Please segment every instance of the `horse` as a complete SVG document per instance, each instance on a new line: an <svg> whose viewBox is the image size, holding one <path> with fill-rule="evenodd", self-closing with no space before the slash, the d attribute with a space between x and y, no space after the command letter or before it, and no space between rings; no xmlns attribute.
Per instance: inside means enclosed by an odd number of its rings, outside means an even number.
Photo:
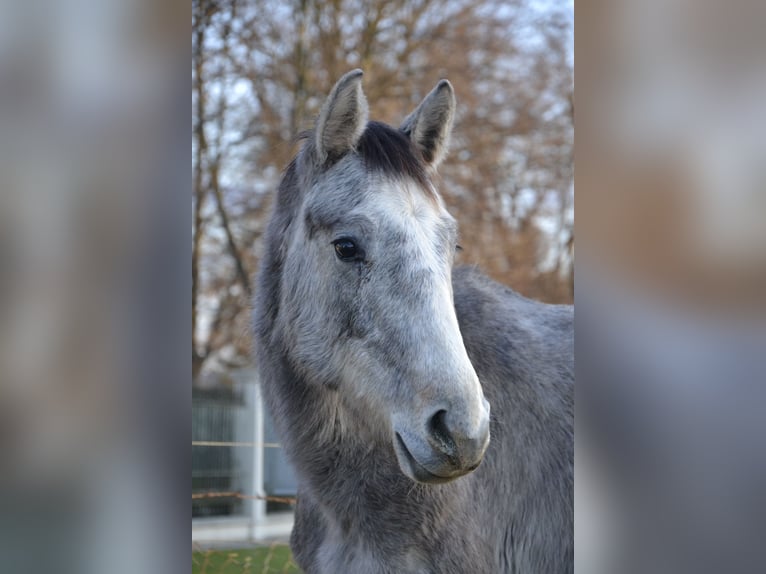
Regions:
<svg viewBox="0 0 766 574"><path fill-rule="evenodd" d="M263 393L299 484L290 544L297 564L308 574L573 573L573 307L536 303L489 279L474 267L454 266L457 227L434 183L435 169L445 157L456 107L453 86L442 79L398 128L368 120L368 105L362 89L362 70L350 71L332 89L302 147L283 173L265 234L254 305L254 347Z"/></svg>

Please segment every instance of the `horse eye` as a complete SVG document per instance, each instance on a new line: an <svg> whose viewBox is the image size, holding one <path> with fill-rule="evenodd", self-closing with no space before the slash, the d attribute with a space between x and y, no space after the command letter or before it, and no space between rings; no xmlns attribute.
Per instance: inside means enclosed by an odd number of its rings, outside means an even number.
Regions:
<svg viewBox="0 0 766 574"><path fill-rule="evenodd" d="M343 238L333 242L336 254L339 259L343 261L351 261L357 258L358 250L356 244L351 239Z"/></svg>

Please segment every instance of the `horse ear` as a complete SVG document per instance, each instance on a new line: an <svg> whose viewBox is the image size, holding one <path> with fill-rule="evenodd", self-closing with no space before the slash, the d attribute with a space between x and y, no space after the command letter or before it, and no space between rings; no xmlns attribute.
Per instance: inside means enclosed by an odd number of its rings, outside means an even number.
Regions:
<svg viewBox="0 0 766 574"><path fill-rule="evenodd" d="M315 127L315 140L318 159L320 164L324 163L330 156L339 156L353 148L356 144L364 131L368 118L368 105L361 86L361 82L363 74L362 70L356 69L347 73L336 83L321 110Z"/></svg>
<svg viewBox="0 0 766 574"><path fill-rule="evenodd" d="M436 86L404 121L400 127L411 139L429 165L436 168L446 155L456 107L456 100L453 88L448 80L443 79Z"/></svg>

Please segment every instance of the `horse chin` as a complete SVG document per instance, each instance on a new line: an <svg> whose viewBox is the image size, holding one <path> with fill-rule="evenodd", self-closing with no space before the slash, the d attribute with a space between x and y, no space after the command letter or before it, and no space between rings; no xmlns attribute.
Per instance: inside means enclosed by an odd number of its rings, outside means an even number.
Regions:
<svg viewBox="0 0 766 574"><path fill-rule="evenodd" d="M412 454L399 434L395 433L394 449L401 470L406 476L416 482L424 484L441 484L453 481L467 473L463 472L452 473L448 476L437 475L430 471L418 461Z"/></svg>

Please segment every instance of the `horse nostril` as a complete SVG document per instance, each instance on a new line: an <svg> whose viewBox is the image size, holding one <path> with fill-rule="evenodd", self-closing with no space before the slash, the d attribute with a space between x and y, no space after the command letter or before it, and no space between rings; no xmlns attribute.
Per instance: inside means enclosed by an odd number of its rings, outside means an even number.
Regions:
<svg viewBox="0 0 766 574"><path fill-rule="evenodd" d="M487 446L489 429L489 418L482 420L477 426L455 416L455 410L451 413L445 410L439 410L428 419L427 426L428 442L435 451L446 457L450 464L456 468L470 471L477 467Z"/></svg>
<svg viewBox="0 0 766 574"><path fill-rule="evenodd" d="M457 463L457 449L452 435L449 430L445 421L446 410L438 410L431 418L428 423L428 429L430 441L434 447L449 457L452 462Z"/></svg>

